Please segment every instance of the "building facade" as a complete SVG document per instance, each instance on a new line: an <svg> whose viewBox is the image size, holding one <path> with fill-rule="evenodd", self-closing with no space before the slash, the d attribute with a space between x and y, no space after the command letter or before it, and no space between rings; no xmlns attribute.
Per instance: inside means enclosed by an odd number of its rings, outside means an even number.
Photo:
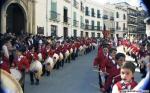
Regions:
<svg viewBox="0 0 150 93"><path fill-rule="evenodd" d="M146 17L138 16L137 17L137 13L143 15L144 12L140 11L135 7L133 7L127 3L125 2L113 4L108 4L102 5L98 3L91 0L1 0L0 5L0 25L1 33L10 32L16 33L18 34L26 32L29 33L38 34L42 34L46 36L56 36L60 37L63 36L64 38L69 37L103 37L102 30L106 30L110 31L112 37L116 36L121 37L122 37L126 35L130 36L135 35L138 33L143 33L141 32L145 30L145 25L143 21L142 20Z"/></svg>

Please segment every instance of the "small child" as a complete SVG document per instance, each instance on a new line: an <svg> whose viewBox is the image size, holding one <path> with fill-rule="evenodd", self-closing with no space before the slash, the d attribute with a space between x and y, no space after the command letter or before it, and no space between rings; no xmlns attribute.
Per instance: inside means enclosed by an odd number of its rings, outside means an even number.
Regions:
<svg viewBox="0 0 150 93"><path fill-rule="evenodd" d="M121 67L120 76L121 74L121 81L117 82L113 87L112 93L121 93L121 91L124 91L133 89L137 84L134 80L133 77L134 79L134 74L136 66L135 68L135 65L131 62L124 62L122 66Z"/></svg>

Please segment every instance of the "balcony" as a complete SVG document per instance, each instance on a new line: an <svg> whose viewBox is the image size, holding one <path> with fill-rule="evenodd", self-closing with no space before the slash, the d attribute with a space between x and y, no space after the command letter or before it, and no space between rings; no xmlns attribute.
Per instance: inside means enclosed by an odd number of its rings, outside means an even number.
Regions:
<svg viewBox="0 0 150 93"><path fill-rule="evenodd" d="M129 30L127 28L123 28L124 31Z"/></svg>
<svg viewBox="0 0 150 93"><path fill-rule="evenodd" d="M68 0L64 0L65 2L70 3L72 1Z"/></svg>
<svg viewBox="0 0 150 93"><path fill-rule="evenodd" d="M132 21L128 21L128 25L129 24L137 25L137 22Z"/></svg>
<svg viewBox="0 0 150 93"><path fill-rule="evenodd" d="M111 33L112 32L115 32L115 28L110 28Z"/></svg>
<svg viewBox="0 0 150 93"><path fill-rule="evenodd" d="M78 27L79 23L79 21L75 20L73 20L73 25L74 27Z"/></svg>
<svg viewBox="0 0 150 93"><path fill-rule="evenodd" d="M79 7L79 3L75 0L74 1L73 6L78 9Z"/></svg>
<svg viewBox="0 0 150 93"><path fill-rule="evenodd" d="M108 15L103 15L103 19L106 20L104 19L108 19Z"/></svg>
<svg viewBox="0 0 150 93"><path fill-rule="evenodd" d="M50 14L50 20L57 22L60 22L60 14L54 11L51 11Z"/></svg>
<svg viewBox="0 0 150 93"><path fill-rule="evenodd" d="M71 23L71 18L67 17L64 16L64 18L63 23L67 25L70 25Z"/></svg>
<svg viewBox="0 0 150 93"><path fill-rule="evenodd" d="M137 17L137 14L135 13L129 13L128 16Z"/></svg>
<svg viewBox="0 0 150 93"><path fill-rule="evenodd" d="M112 15L110 18L111 21L114 21L114 17Z"/></svg>
<svg viewBox="0 0 150 93"><path fill-rule="evenodd" d="M85 28L84 23L80 23L80 28L83 29Z"/></svg>
<svg viewBox="0 0 150 93"><path fill-rule="evenodd" d="M102 27L101 26L97 26L97 31L101 31L102 29Z"/></svg>
<svg viewBox="0 0 150 93"><path fill-rule="evenodd" d="M91 30L92 28L92 26L90 25L85 25L85 30Z"/></svg>

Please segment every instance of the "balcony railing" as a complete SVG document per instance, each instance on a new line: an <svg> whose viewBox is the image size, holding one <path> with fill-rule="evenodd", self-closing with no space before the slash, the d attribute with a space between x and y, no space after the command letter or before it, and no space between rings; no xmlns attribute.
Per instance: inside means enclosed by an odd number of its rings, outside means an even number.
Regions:
<svg viewBox="0 0 150 93"><path fill-rule="evenodd" d="M97 31L101 31L102 29L102 27L101 26L97 26Z"/></svg>
<svg viewBox="0 0 150 93"><path fill-rule="evenodd" d="M114 32L115 30L115 28L110 28L110 31Z"/></svg>
<svg viewBox="0 0 150 93"><path fill-rule="evenodd" d="M108 15L103 15L103 19L108 19Z"/></svg>
<svg viewBox="0 0 150 93"><path fill-rule="evenodd" d="M71 18L67 17L64 17L63 23L67 25L70 25L71 23Z"/></svg>
<svg viewBox="0 0 150 93"><path fill-rule="evenodd" d="M60 14L54 11L51 11L50 16L50 20L58 22L60 21Z"/></svg>
<svg viewBox="0 0 150 93"><path fill-rule="evenodd" d="M78 27L79 21L75 20L73 20L73 25L74 27Z"/></svg>
<svg viewBox="0 0 150 93"><path fill-rule="evenodd" d="M69 0L63 0L66 1L68 3L72 2Z"/></svg>
<svg viewBox="0 0 150 93"><path fill-rule="evenodd" d="M74 1L73 6L78 9L79 7L79 3L75 0Z"/></svg>
<svg viewBox="0 0 150 93"><path fill-rule="evenodd" d="M129 24L137 25L137 22L132 21L128 21L128 25Z"/></svg>
<svg viewBox="0 0 150 93"><path fill-rule="evenodd" d="M130 13L127 15L137 17L137 14L135 13Z"/></svg>
<svg viewBox="0 0 150 93"><path fill-rule="evenodd" d="M114 21L114 17L112 16L111 15L110 20Z"/></svg>
<svg viewBox="0 0 150 93"><path fill-rule="evenodd" d="M92 26L90 25L85 25L85 29L87 30L91 30L92 28Z"/></svg>
<svg viewBox="0 0 150 93"><path fill-rule="evenodd" d="M127 28L123 28L123 30L129 30Z"/></svg>
<svg viewBox="0 0 150 93"><path fill-rule="evenodd" d="M80 23L80 27L81 29L85 29L85 27L84 23Z"/></svg>

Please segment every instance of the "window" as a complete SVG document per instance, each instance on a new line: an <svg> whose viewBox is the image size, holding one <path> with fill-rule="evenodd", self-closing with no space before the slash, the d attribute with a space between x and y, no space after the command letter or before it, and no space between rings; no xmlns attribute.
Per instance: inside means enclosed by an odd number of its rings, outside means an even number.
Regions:
<svg viewBox="0 0 150 93"><path fill-rule="evenodd" d="M51 25L51 36L56 36L57 34L57 26L55 25Z"/></svg>
<svg viewBox="0 0 150 93"><path fill-rule="evenodd" d="M97 21L97 29L98 31L101 30L100 27L100 23L101 22Z"/></svg>
<svg viewBox="0 0 150 93"><path fill-rule="evenodd" d="M85 19L85 24L88 25L89 24L89 20L87 19Z"/></svg>
<svg viewBox="0 0 150 93"><path fill-rule="evenodd" d="M77 37L77 30L74 30L74 37Z"/></svg>
<svg viewBox="0 0 150 93"><path fill-rule="evenodd" d="M100 37L100 33L97 33L97 37Z"/></svg>
<svg viewBox="0 0 150 93"><path fill-rule="evenodd" d="M91 21L92 25L92 29L94 30L94 21L93 20Z"/></svg>
<svg viewBox="0 0 150 93"><path fill-rule="evenodd" d="M116 12L116 18L119 18L119 14L120 13Z"/></svg>
<svg viewBox="0 0 150 93"><path fill-rule="evenodd" d="M123 23L123 30L125 30L125 23Z"/></svg>
<svg viewBox="0 0 150 93"><path fill-rule="evenodd" d="M123 17L124 21L126 19L126 15L124 13Z"/></svg>
<svg viewBox="0 0 150 93"><path fill-rule="evenodd" d="M85 15L89 16L89 11L87 6L86 8Z"/></svg>
<svg viewBox="0 0 150 93"><path fill-rule="evenodd" d="M116 22L116 29L120 28L119 27L118 24L120 23Z"/></svg>
<svg viewBox="0 0 150 93"><path fill-rule="evenodd" d="M95 17L94 8L91 9L92 12L91 13L92 17Z"/></svg>
<svg viewBox="0 0 150 93"><path fill-rule="evenodd" d="M83 31L81 31L80 36L83 37Z"/></svg>
<svg viewBox="0 0 150 93"><path fill-rule="evenodd" d="M97 18L100 18L100 10L97 10Z"/></svg>
<svg viewBox="0 0 150 93"><path fill-rule="evenodd" d="M91 32L93 38L94 36L95 38L95 33L93 32Z"/></svg>
<svg viewBox="0 0 150 93"><path fill-rule="evenodd" d="M85 36L88 37L89 37L88 32L85 32Z"/></svg>

